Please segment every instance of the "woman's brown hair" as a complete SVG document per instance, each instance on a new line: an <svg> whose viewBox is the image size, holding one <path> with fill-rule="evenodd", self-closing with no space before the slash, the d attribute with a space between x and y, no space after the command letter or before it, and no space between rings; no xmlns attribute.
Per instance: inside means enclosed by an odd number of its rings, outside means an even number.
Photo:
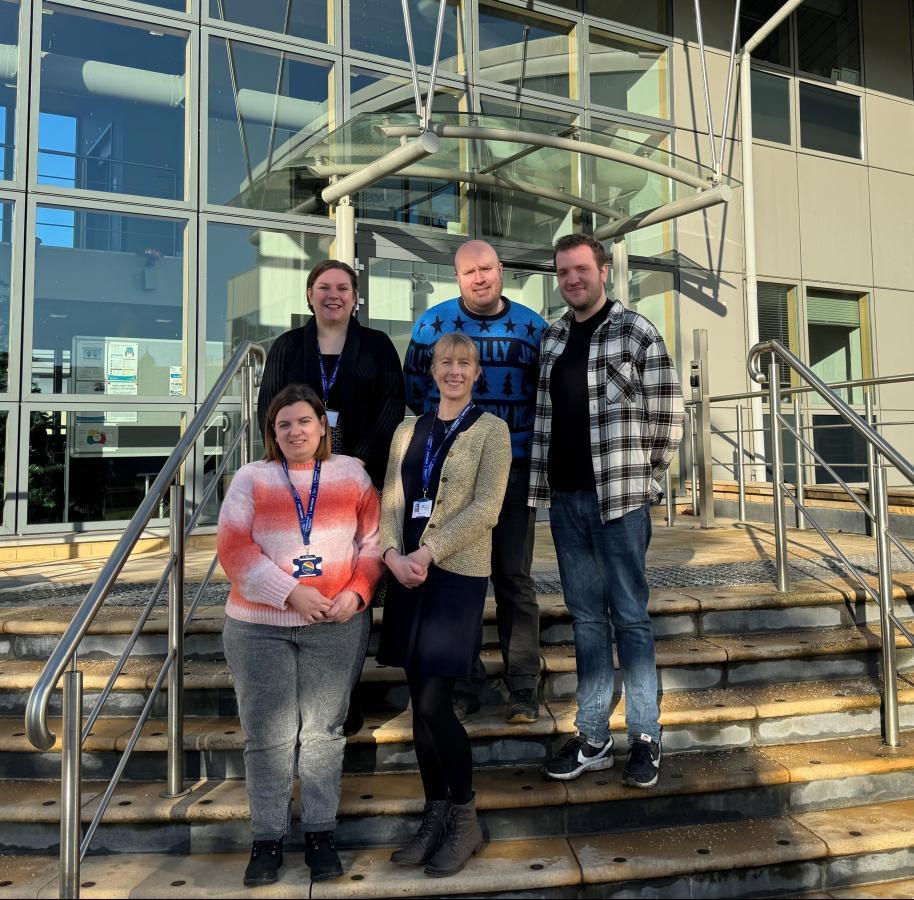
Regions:
<svg viewBox="0 0 914 900"><path fill-rule="evenodd" d="M264 432L264 461L281 461L284 457L275 438L275 421L280 411L284 408L299 402L304 402L309 404L324 424L324 431L314 456L315 461L324 461L331 456L331 436L330 427L326 419L326 408L312 387L302 384L291 384L280 391L272 400L267 410Z"/></svg>

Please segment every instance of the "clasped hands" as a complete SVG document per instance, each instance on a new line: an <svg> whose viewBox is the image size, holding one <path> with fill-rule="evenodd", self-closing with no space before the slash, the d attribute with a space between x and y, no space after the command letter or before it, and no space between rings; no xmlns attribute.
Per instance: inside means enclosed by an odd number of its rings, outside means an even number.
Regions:
<svg viewBox="0 0 914 900"><path fill-rule="evenodd" d="M423 546L407 555L402 554L394 548L388 549L384 555L384 561L399 583L408 588L414 588L424 583L428 574L428 569L434 560L432 554L426 547Z"/></svg>
<svg viewBox="0 0 914 900"><path fill-rule="evenodd" d="M326 597L315 588L300 584L292 589L287 599L288 604L302 616L307 624L326 622L346 623L360 609L360 598L356 592L347 590L340 591L332 599Z"/></svg>

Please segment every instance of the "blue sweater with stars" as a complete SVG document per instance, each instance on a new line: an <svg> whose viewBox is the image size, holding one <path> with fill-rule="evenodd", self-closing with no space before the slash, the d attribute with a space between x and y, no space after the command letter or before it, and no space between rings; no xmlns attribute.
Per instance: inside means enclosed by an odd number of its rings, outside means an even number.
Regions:
<svg viewBox="0 0 914 900"><path fill-rule="evenodd" d="M472 338L479 348L482 374L473 391L474 403L506 421L511 433L514 461L529 460L532 439L539 368L539 343L547 324L541 316L527 307L504 298L504 308L500 314L486 316L470 312L459 297L430 307L415 323L405 358L404 371L408 406L417 416L437 408L439 395L430 373L433 344L445 333L460 331Z"/></svg>

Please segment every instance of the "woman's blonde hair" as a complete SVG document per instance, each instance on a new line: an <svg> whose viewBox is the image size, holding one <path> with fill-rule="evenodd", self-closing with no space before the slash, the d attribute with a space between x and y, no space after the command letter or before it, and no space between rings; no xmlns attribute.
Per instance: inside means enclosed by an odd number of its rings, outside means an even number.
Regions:
<svg viewBox="0 0 914 900"><path fill-rule="evenodd" d="M280 411L284 408L299 402L306 402L314 409L315 413L324 423L324 432L320 440L314 457L315 461L326 461L332 453L330 427L326 420L326 409L319 397L311 387L301 384L291 384L279 392L272 400L267 411L264 432L264 461L281 461L284 457L275 437L275 421Z"/></svg>
<svg viewBox="0 0 914 900"><path fill-rule="evenodd" d="M464 349L479 370L481 367L480 356L477 344L465 334L458 332L450 332L445 334L434 344L431 365L433 369L442 353L459 349Z"/></svg>

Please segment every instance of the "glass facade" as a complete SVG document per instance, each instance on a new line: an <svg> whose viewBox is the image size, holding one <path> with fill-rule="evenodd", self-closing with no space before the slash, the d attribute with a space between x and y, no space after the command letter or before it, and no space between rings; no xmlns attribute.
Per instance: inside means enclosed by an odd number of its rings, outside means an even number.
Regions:
<svg viewBox="0 0 914 900"><path fill-rule="evenodd" d="M266 344L307 318L304 283L315 261L333 254L333 213L318 198L325 180L296 163L354 115L415 111L400 0L120 0L0 0L0 481L4 488L0 534L109 530L131 518L181 432L239 342L249 338ZM531 4L517 0L449 0L446 10L434 110L457 121L476 114L494 124L523 118L535 131L567 137L602 136L624 150L662 161L675 149L671 102L669 2L633 4L606 0L561 0ZM548 194L537 198L494 177L467 184L433 173L394 176L355 196L361 264L361 319L389 333L402 352L414 320L429 304L454 295L452 253L461 240L477 236L493 241L506 263L505 293L553 319L564 309L542 251L561 233L605 224L592 210L563 203L565 193L630 212L677 197L656 178L621 181L615 164L503 141L472 162L455 150L441 164L544 187ZM676 249L676 225L664 223L631 239L633 300L672 337L677 329L673 265L656 260L639 275L639 257L660 257ZM228 395L187 471L188 490L200 495L238 428L239 398ZM437 0L408 0L423 91L429 76L438 10ZM412 247L405 259L389 247ZM214 521L215 500L203 520Z"/></svg>

